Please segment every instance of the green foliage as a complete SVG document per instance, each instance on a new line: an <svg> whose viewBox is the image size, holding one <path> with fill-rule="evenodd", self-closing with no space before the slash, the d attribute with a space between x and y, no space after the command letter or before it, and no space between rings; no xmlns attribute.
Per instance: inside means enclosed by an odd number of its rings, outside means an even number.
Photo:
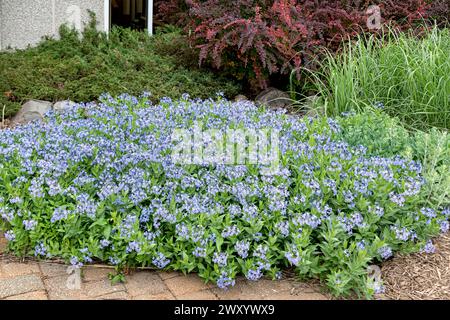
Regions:
<svg viewBox="0 0 450 320"><path fill-rule="evenodd" d="M429 201L439 205L449 206L450 202L450 135L447 131L443 131L433 128L428 132L424 132L419 130L407 130L397 118L393 118L379 110L339 118L339 122L342 128L341 134L341 138L354 146L362 145L366 147L368 153L375 156L392 157L397 155L420 162L423 166L422 173L427 181L426 187Z"/></svg>
<svg viewBox="0 0 450 320"><path fill-rule="evenodd" d="M325 105L327 114L337 116L344 112L352 110L359 111L371 109L377 106L383 108L389 114L397 117L411 127L422 129L427 129L431 127L450 129L450 30L435 28L420 38L404 34L396 34L392 32L385 35L383 39L378 39L374 37L361 38L357 41L348 45L339 56L330 55L321 63L322 69L321 74L311 74L310 77L314 79L315 87L322 99L320 103Z"/></svg>
<svg viewBox="0 0 450 320"><path fill-rule="evenodd" d="M64 26L60 28L60 39L45 39L37 47L13 52L0 52L0 107L6 104L5 117L14 115L25 100L38 99L53 101L69 99L78 102L92 101L105 92L116 95L126 92L137 95L145 91L151 92L155 101L165 96L176 98L187 92L194 97L205 98L220 91L231 97L240 91L239 85L221 76L205 70L199 70L197 66L197 57L190 58L190 49L185 40L178 30L169 30L151 37L144 33L125 29L113 28L108 37L95 29L95 20L85 27L82 35Z"/></svg>
<svg viewBox="0 0 450 320"><path fill-rule="evenodd" d="M422 250L432 250L431 237L448 230L450 213L448 198L448 136L439 132L410 134L388 117L381 114L353 116L336 120L324 117L303 119L259 108L247 101L231 103L223 99L192 100L186 95L180 100L162 99L159 104L152 104L146 95L139 98L124 94L115 99L105 95L99 104L80 104L65 113L48 112L43 123L36 122L0 132L0 226L6 233L9 249L18 255L33 255L43 258L61 257L78 267L95 261L106 262L116 266L118 271L138 266L197 273L207 281L215 281L220 288L232 286L236 277L241 274L254 281L263 277L278 278L283 267L293 267L300 278L319 278L336 295L358 294L367 298L382 289L382 284L368 278L367 266L391 257L396 252L407 253ZM204 153L203 162L177 162L171 157L183 146L192 152L191 144L194 122L208 129L216 129L224 135L231 129L277 129L279 140L279 169L267 174L266 166L249 161L225 165L212 161ZM250 131L232 141L244 143L256 134ZM181 141L172 135L175 129L187 129ZM206 135L200 143L204 147L213 145ZM110 277L112 281L123 281L121 274Z"/></svg>

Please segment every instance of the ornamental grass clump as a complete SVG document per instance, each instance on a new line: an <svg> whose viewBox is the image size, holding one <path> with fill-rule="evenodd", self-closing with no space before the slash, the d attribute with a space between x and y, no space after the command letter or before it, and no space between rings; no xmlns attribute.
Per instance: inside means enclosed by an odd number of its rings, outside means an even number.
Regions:
<svg viewBox="0 0 450 320"><path fill-rule="evenodd" d="M448 230L449 208L432 206L422 192L425 182L421 175L421 163L398 156L386 158L368 155L364 147L353 147L338 139L340 128L338 123L330 119L299 118L258 108L248 100L234 103L222 99L191 100L186 96L179 100L164 99L154 106L147 95L137 98L125 94L116 99L105 95L99 104L80 104L64 114L49 112L43 123L36 122L0 132L0 216L9 248L18 255L45 258L62 258L77 267L94 262L104 262L116 266L118 271L139 266L198 273L204 280L214 281L221 288L232 287L238 274L254 281L266 276L279 280L283 269L292 267L301 278L320 278L337 296L354 292L367 297L382 290L382 285L367 275L367 265L389 258L396 252L430 251L429 237ZM234 165L208 162L186 164L173 162L173 151L179 146L177 138L172 140L174 129L192 130L198 124L203 130L218 129L222 132L234 129L270 129L279 135L279 169L268 173L262 165L247 163Z"/></svg>
<svg viewBox="0 0 450 320"><path fill-rule="evenodd" d="M434 127L446 130L450 129L450 29L441 29L434 27L419 38L414 35L406 33L400 34L391 29L386 35L384 39L378 39L372 36L360 37L357 42L347 45L340 56L330 54L321 63L322 69L320 74L311 74L315 81L317 91L322 100L318 107L322 108L326 103L326 113L331 116L339 116L342 112L355 111L367 111L373 109L382 109L389 115L400 118L408 127L423 130L428 130Z"/></svg>

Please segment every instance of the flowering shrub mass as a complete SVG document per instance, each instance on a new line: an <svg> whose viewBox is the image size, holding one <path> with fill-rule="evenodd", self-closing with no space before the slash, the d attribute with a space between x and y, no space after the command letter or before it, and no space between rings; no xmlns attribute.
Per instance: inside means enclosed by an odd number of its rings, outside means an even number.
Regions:
<svg viewBox="0 0 450 320"><path fill-rule="evenodd" d="M3 229L11 250L20 255L32 255L43 258L62 257L75 266L101 261L114 265L120 270L125 267L144 266L198 273L202 278L215 281L220 288L232 287L238 274L255 281L265 276L278 280L284 268L293 267L300 277L317 277L324 281L336 295L354 291L367 297L383 288L367 276L366 268L371 263L387 259L395 252L432 251L430 237L448 229L449 208L430 208L422 192L421 164L398 156L387 158L367 155L364 147L352 147L337 138L341 128L335 120L324 118L299 118L257 108L253 103L244 101L232 103L220 97L215 100L190 100L186 95L179 101L164 99L154 106L146 94L139 98L123 95L118 98L103 96L100 104L80 104L66 113L48 113L43 123L34 123L0 132L0 212ZM202 123L204 129L270 128L279 130L280 170L273 175L264 175L256 164L226 165L174 164L170 155L177 142L170 139L174 129L191 129L194 122Z"/></svg>

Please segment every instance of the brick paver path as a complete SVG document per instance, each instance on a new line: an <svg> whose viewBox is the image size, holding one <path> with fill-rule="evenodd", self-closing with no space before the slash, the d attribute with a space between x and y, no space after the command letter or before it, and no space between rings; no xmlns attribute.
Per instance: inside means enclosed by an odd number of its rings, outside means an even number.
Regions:
<svg viewBox="0 0 450 320"><path fill-rule="evenodd" d="M115 270L102 267L83 267L81 279L78 287L74 274L68 274L68 266L54 263L29 261L25 262L20 262L9 256L2 254L6 246L6 240L0 236L0 300L50 300L73 299L108 299L121 300L125 299L144 300L198 300L239 300L265 299L284 300L316 300L327 299L317 286L290 279L277 281L263 280L252 282L241 278L236 281L235 287L226 291L218 288L213 284L206 284L196 275L185 275L173 272L136 271L126 276L126 282L112 285L107 275Z"/></svg>

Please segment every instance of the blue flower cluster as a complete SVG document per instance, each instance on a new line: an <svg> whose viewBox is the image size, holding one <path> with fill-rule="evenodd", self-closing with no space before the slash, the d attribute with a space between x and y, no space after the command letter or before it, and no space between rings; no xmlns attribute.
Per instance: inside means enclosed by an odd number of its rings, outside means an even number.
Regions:
<svg viewBox="0 0 450 320"><path fill-rule="evenodd" d="M367 155L365 146L353 147L337 138L340 128L338 122L327 118L300 118L287 115L280 111L264 110L247 101L230 102L223 99L191 100L185 95L179 102L166 99L153 106L146 95L138 98L125 95L115 98L105 95L99 103L79 104L64 113L49 112L43 123L35 122L12 129L0 130L0 216L10 248L18 253L31 248L30 254L42 257L62 257L77 267L95 260L110 263L120 269L126 266L149 266L199 273L201 277L214 281L222 288L233 286L238 273L254 281L266 276L278 279L283 268L292 267L302 276L317 277L327 280L331 287L348 285L353 289L368 293L363 280L365 267L371 262L388 258L400 250L433 252L430 235L448 231L449 208L430 208L422 189L426 181L421 177L421 164L401 157L385 158ZM224 132L230 129L278 130L281 168L271 175L264 174L262 164L181 164L173 162L171 155L176 145L171 134L177 129L192 130L194 123L202 123L203 130L216 129Z"/></svg>

